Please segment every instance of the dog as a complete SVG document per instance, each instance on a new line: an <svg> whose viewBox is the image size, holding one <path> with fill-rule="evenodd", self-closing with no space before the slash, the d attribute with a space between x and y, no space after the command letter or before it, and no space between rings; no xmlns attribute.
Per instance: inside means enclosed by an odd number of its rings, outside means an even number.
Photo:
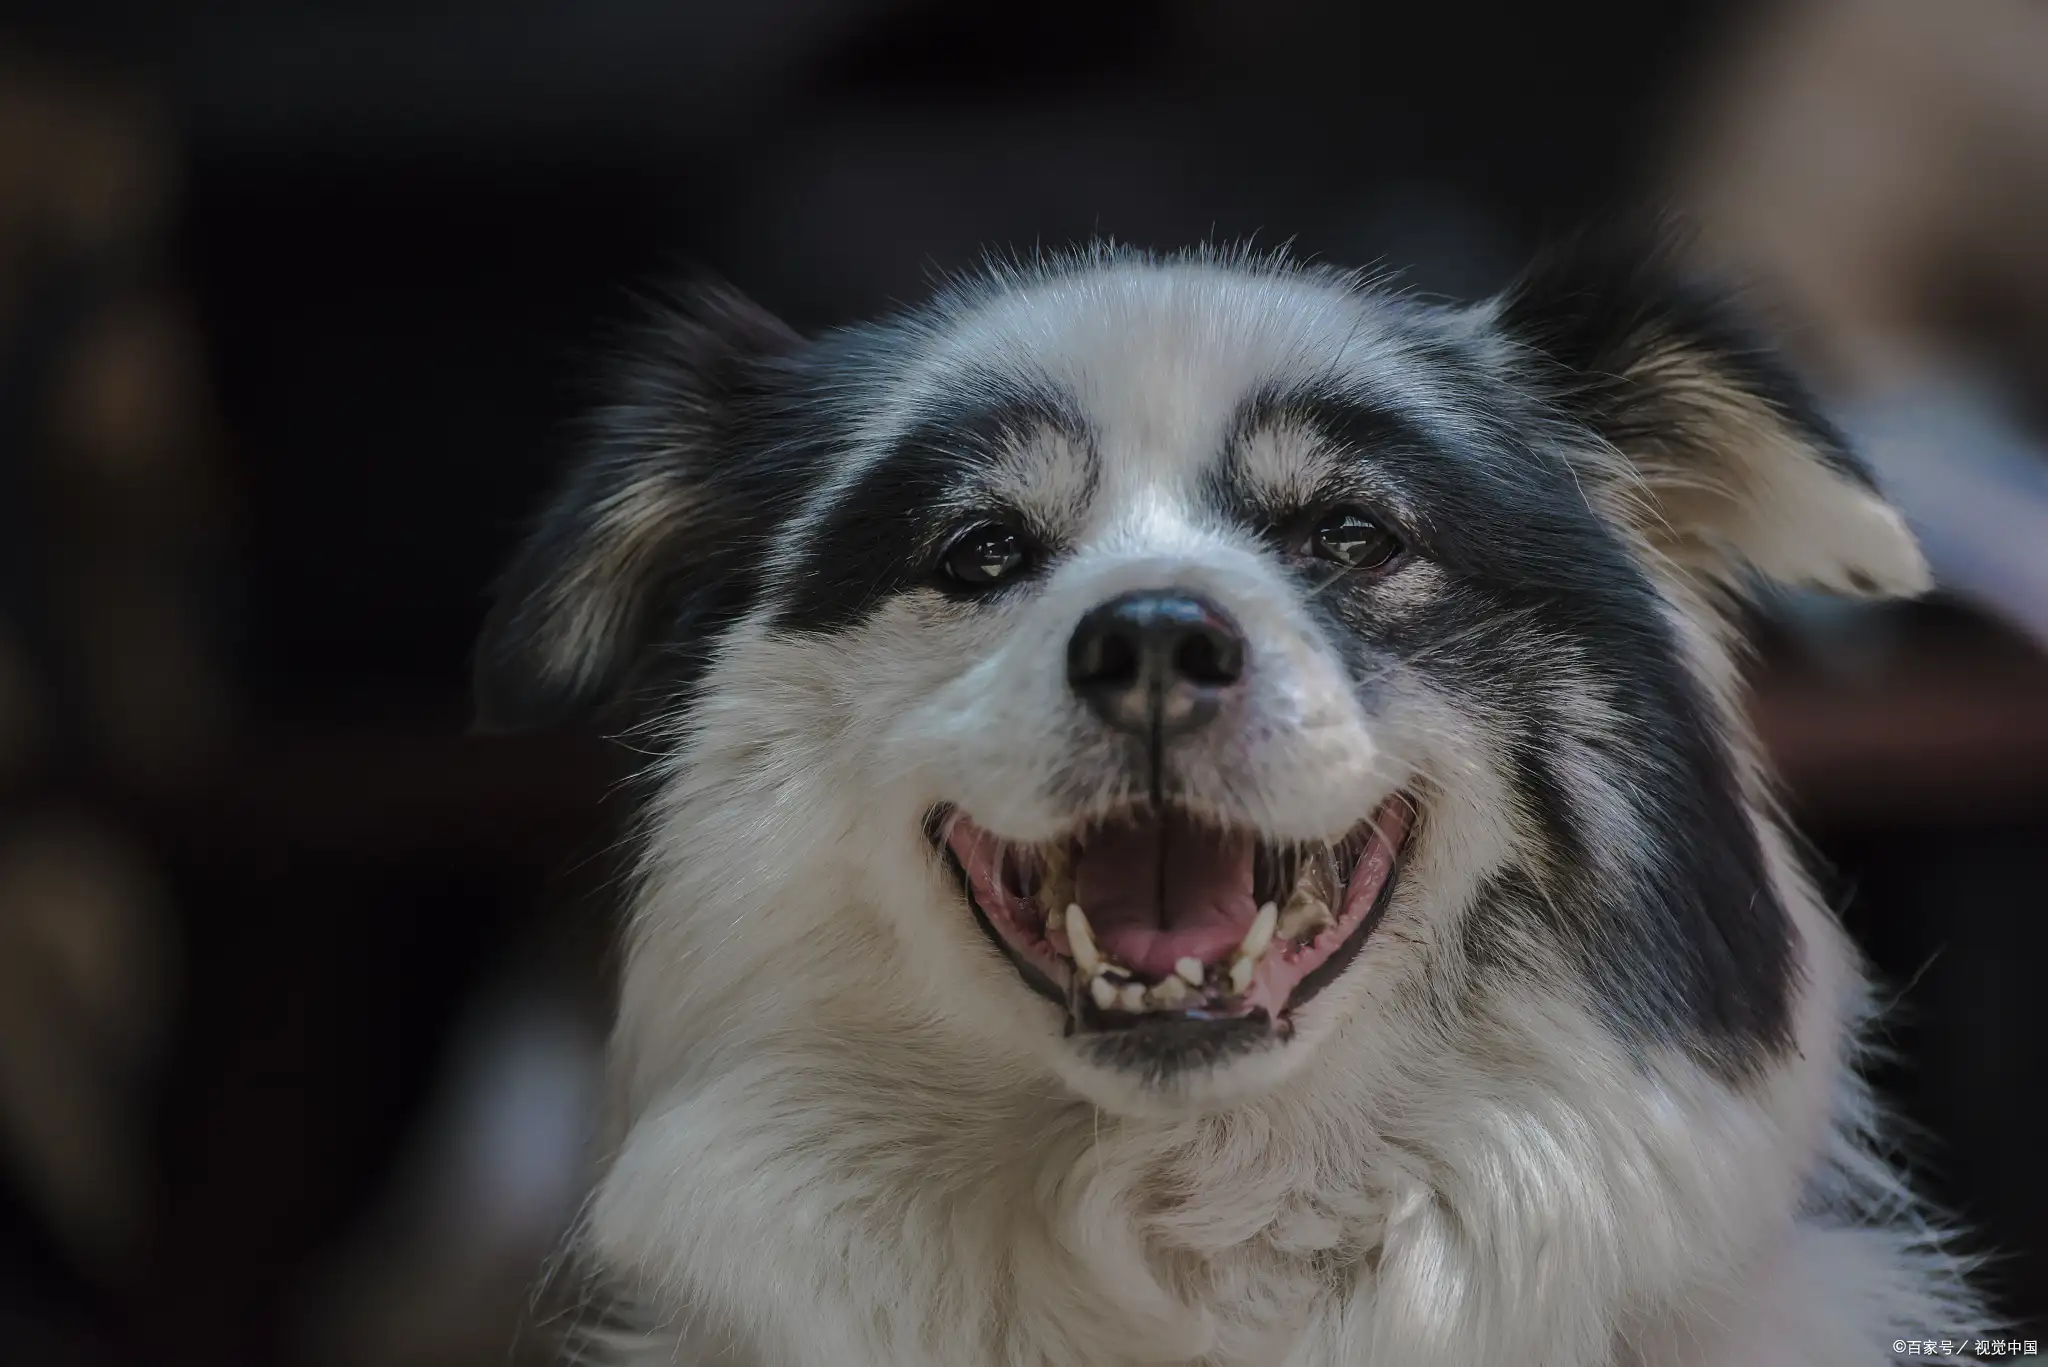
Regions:
<svg viewBox="0 0 2048 1367"><path fill-rule="evenodd" d="M1878 1112L1857 1071L1871 997L1853 949L1804 869L1743 713L1743 623L1760 590L1784 584L1873 600L1923 593L1930 577L1912 534L1729 293L1695 279L1677 252L1606 232L1549 251L1501 296L1473 306L1418 301L1363 276L1223 247L1164 257L1108 246L990 267L891 319L806 339L719 283L672 298L637 343L576 464L504 578L476 656L480 720L498 729L585 723L628 733L648 753L601 1174L575 1245L616 1306L585 1346L597 1361L713 1367L1831 1367L1891 1360L1894 1343L1982 1328L1963 1266L1877 1147Z"/></svg>

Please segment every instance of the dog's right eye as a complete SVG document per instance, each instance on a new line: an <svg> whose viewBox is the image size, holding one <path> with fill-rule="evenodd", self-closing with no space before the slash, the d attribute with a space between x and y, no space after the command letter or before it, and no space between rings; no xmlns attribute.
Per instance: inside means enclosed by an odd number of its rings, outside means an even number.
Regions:
<svg viewBox="0 0 2048 1367"><path fill-rule="evenodd" d="M1024 538L1013 529L1000 524L984 524L970 529L954 540L941 558L941 568L948 577L964 585L982 587L995 585L1014 575L1029 562L1028 546Z"/></svg>

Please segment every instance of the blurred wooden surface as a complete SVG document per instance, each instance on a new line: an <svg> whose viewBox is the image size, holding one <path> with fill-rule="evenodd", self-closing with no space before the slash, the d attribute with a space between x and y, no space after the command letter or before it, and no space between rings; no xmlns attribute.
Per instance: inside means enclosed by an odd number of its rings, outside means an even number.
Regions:
<svg viewBox="0 0 2048 1367"><path fill-rule="evenodd" d="M1836 822L1916 817L2009 815L2048 803L2048 661L2001 656L1989 660L1937 655L1886 672L1882 677L1856 682L1794 669L1766 673L1759 682L1754 708L1757 725L1801 814Z"/></svg>

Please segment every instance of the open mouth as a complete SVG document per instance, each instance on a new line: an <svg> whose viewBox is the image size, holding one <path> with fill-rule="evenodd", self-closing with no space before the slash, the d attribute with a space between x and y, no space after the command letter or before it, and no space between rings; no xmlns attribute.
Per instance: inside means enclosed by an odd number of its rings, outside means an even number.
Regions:
<svg viewBox="0 0 2048 1367"><path fill-rule="evenodd" d="M1070 1030L1113 1030L1191 1021L1263 1023L1285 1034L1292 1011L1333 980L1354 957L1385 911L1418 816L1412 800L1398 793L1336 843L1273 844L1250 832L1218 828L1178 809L1134 811L1091 824L1046 845L1022 845L1000 840L953 807L935 810L928 827L935 843L946 851L979 922L1032 988L1068 1009Z"/></svg>

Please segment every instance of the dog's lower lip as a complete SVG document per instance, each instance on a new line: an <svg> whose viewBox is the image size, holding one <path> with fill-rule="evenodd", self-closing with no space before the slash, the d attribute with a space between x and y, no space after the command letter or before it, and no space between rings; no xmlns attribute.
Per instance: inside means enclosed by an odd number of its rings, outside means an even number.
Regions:
<svg viewBox="0 0 2048 1367"><path fill-rule="evenodd" d="M942 850L960 885L964 897L980 929L1013 966L1028 987L1063 1008L1068 1005L1067 994L1036 965L1019 955L996 930L983 909L973 895L964 871L950 850Z"/></svg>
<svg viewBox="0 0 2048 1367"><path fill-rule="evenodd" d="M1181 960L1176 967L1193 986L1184 989L1152 954L1150 971L1138 972L1101 953L1079 904L1068 905L1078 924L1069 938L1059 905L1046 908L1042 895L1048 864L1025 864L1019 876L998 842L947 803L933 808L926 821L926 835L947 860L978 925L1033 991L1067 1010L1069 1031L1141 1031L1146 1024L1259 1023L1282 1038L1292 1030L1291 1013L1336 979L1356 957L1386 912L1419 814L1411 798L1397 793L1336 847L1309 846L1309 851L1342 852L1344 872L1334 890L1301 874L1307 863L1287 855L1280 862L1289 872L1274 884L1270 859L1236 865L1241 888L1254 885L1260 898L1317 888L1340 905L1335 917L1313 896L1288 901L1290 917L1304 900L1322 919L1292 926L1286 936L1274 939L1276 904L1268 899L1232 959ZM1158 908L1163 943L1201 934L1180 929L1179 912ZM1060 872L1054 902L1063 902L1082 886L1068 876L1063 856L1044 855ZM1132 933L1127 905L1115 928L1128 946ZM1077 837L1049 848L1082 850L1087 843ZM992 913L977 892L977 880L998 909ZM1326 856L1319 867L1334 868Z"/></svg>

